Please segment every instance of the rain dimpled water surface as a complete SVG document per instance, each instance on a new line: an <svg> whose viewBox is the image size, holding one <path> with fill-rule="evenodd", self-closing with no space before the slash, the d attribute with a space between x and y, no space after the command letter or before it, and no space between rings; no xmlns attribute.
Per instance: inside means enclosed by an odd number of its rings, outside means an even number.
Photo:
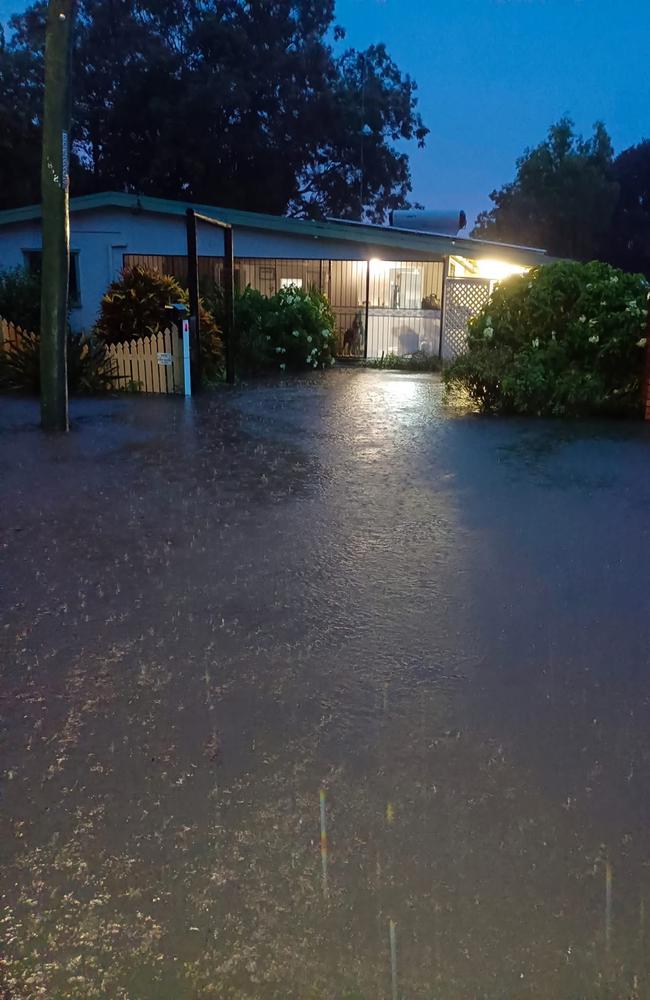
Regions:
<svg viewBox="0 0 650 1000"><path fill-rule="evenodd" d="M0 410L2 469L2 867L2 988L12 1000L332 998L644 997L648 995L645 913L648 885L649 684L648 515L650 508L650 435L639 425L490 420L447 412L435 377L334 370L323 377L254 383L185 402L131 398L75 403L73 431L65 439L41 435L32 403L2 399Z"/></svg>

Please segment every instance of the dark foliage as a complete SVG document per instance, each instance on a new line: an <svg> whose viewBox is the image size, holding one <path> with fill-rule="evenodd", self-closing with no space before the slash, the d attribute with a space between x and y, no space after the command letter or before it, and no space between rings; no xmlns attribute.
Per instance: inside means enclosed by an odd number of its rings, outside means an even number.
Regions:
<svg viewBox="0 0 650 1000"><path fill-rule="evenodd" d="M625 270L644 273L650 279L650 141L646 140L638 145L627 149L616 158L613 169L615 179L619 188L619 196L610 231L602 245L602 257Z"/></svg>
<svg viewBox="0 0 650 1000"><path fill-rule="evenodd" d="M545 248L552 254L587 261L597 256L609 231L618 195L618 189L612 173L613 153L611 141L603 125L596 124L592 138L584 139L575 133L573 123L564 117L549 129L548 137L535 148L527 150L518 161L515 180L489 195L495 207L480 215L473 236Z"/></svg>
<svg viewBox="0 0 650 1000"><path fill-rule="evenodd" d="M410 187L408 160L392 143L404 140L424 141L427 131L416 111L415 84L398 70L383 45L336 53L329 39L340 41L344 33L334 23L334 0L205 0L144 0L136 5L126 0L79 0L76 39L73 123L73 187L76 193L113 189L184 198L268 212L359 217L361 199L365 214L374 219L405 203ZM38 119L40 114L45 3L39 1L12 19L10 40L0 58L0 126L5 122L8 149L19 143L21 160L3 156L3 204L17 204L38 200Z"/></svg>
<svg viewBox="0 0 650 1000"><path fill-rule="evenodd" d="M533 269L529 274L509 278L497 286L489 303L470 325L467 350L444 370L448 393L466 397L483 411L558 416L576 416L600 414L639 415L641 407L640 387L646 346L647 282L641 275L628 274L603 263L560 262Z"/></svg>
<svg viewBox="0 0 650 1000"><path fill-rule="evenodd" d="M171 314L164 308L174 303L188 304L188 292L174 277L162 274L140 264L124 269L119 279L111 283L101 302L100 312L95 328L95 333L104 343L113 344L153 335L171 324ZM222 374L224 357L220 331L209 312L201 305L200 320L200 335L203 373L208 380L216 379Z"/></svg>
<svg viewBox="0 0 650 1000"><path fill-rule="evenodd" d="M69 333L67 343L68 386L70 393L93 393L115 388L116 369L108 356L105 344L83 335ZM33 332L27 332L22 334L17 344L13 344L0 354L0 390L23 392L37 395L40 391L40 336Z"/></svg>
<svg viewBox="0 0 650 1000"><path fill-rule="evenodd" d="M30 274L26 269L17 268L0 272L0 317L27 331L38 331L40 327L40 276Z"/></svg>

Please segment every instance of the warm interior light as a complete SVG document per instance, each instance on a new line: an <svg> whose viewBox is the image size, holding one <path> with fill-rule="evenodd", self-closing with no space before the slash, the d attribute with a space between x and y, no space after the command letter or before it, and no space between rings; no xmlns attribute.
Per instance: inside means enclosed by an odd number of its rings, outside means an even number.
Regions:
<svg viewBox="0 0 650 1000"><path fill-rule="evenodd" d="M511 263L502 260L488 259L481 259L476 261L477 275L483 278L494 280L502 280L512 275L524 274L529 268Z"/></svg>

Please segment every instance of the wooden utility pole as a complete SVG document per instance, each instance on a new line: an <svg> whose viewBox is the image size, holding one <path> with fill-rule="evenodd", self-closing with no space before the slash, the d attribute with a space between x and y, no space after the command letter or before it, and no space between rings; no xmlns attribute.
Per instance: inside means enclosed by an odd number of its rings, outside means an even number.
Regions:
<svg viewBox="0 0 650 1000"><path fill-rule="evenodd" d="M66 340L68 315L69 245L69 137L71 106L70 73L75 0L49 0L46 30L45 63L45 93L43 127L41 179L42 202L41 343L41 419L43 428L64 431L68 430L68 404L66 358Z"/></svg>

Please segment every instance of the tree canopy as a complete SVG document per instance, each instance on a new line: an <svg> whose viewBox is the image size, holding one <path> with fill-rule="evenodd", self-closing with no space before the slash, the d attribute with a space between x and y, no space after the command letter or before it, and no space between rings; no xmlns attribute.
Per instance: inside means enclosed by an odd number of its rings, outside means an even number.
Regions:
<svg viewBox="0 0 650 1000"><path fill-rule="evenodd" d="M417 110L416 84L397 67L382 44L361 51L341 49L344 32L334 21L334 0L112 0L79 0L74 65L73 150L72 179L75 193L113 189L184 198L261 211L381 220L390 209L406 204L411 187L408 157L393 144L407 139L422 145L428 132ZM45 2L41 0L11 19L9 37L0 50L0 142L20 151L17 159L2 156L1 207L37 200Z"/></svg>
<svg viewBox="0 0 650 1000"><path fill-rule="evenodd" d="M610 228L618 197L618 187L613 172L613 146L604 125L597 122L591 137L586 139L576 133L571 119L563 118L550 128L546 139L535 148L527 150L518 161L515 180L489 195L495 207L479 216L473 236L542 247L553 254L583 260L599 256Z"/></svg>

